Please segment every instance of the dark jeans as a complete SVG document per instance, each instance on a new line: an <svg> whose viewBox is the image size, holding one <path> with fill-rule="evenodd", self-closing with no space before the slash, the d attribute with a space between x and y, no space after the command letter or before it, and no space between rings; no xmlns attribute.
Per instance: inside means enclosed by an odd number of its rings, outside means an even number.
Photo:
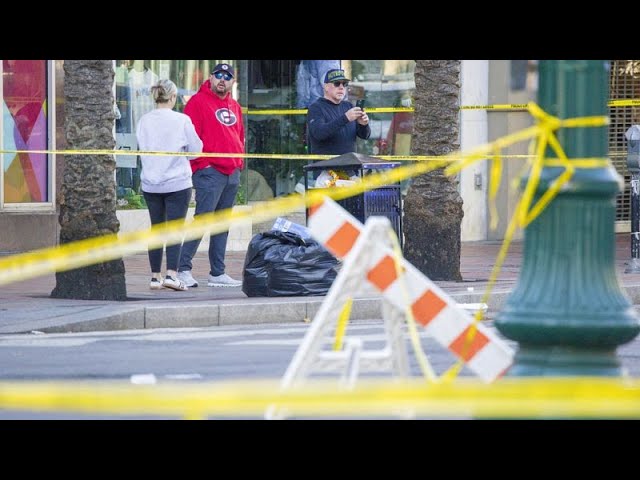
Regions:
<svg viewBox="0 0 640 480"><path fill-rule="evenodd" d="M180 191L168 193L153 193L143 192L144 197L148 207L151 223L153 225L164 223L167 221L186 218L189 202L191 198L191 187ZM182 243L166 246L166 262L168 270L177 270ZM163 248L149 249L149 260L152 273L161 271L162 264Z"/></svg>
<svg viewBox="0 0 640 480"><path fill-rule="evenodd" d="M192 177L196 195L196 201L195 216L233 207L240 182L240 173L237 169L229 176L222 174L214 168L207 168L196 171ZM228 231L210 236L210 240L208 253L210 265L210 275L217 276L225 273L225 266L224 259L228 235ZM192 260L202 239L195 239L184 243L181 254L179 271L192 271Z"/></svg>

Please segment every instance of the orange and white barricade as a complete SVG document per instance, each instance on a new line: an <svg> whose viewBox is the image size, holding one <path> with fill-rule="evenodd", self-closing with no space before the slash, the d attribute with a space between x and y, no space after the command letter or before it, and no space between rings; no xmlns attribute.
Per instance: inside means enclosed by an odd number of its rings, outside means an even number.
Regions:
<svg viewBox="0 0 640 480"><path fill-rule="evenodd" d="M435 284L405 259L401 259L401 273L398 274L394 261L392 244L388 239L388 231L392 231L385 217L370 217L364 226L338 204L327 197L324 202L310 209L309 227L314 237L337 257L343 259L344 264L283 378L283 387L294 384L314 371L341 371L348 377L354 377L354 350L362 370L369 370L366 360L379 360L379 367L388 367L397 375L407 375L407 351L403 339L402 325L407 307L411 309L415 321L427 330L427 334L466 363L470 370L488 383L502 376L513 361L514 351L487 327L478 322ZM383 296L383 314L389 341L384 351L371 352L361 351L356 348L346 348L341 352L322 351L322 339L334 325L345 302L355 293L362 290L363 282ZM336 364L336 360L341 357L342 361Z"/></svg>

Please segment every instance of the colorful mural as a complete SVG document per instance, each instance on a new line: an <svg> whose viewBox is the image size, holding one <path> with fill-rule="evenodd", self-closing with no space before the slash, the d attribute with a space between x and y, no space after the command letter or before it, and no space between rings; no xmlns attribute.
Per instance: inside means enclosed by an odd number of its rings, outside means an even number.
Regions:
<svg viewBox="0 0 640 480"><path fill-rule="evenodd" d="M46 60L3 60L2 146L4 150L47 150L47 91ZM48 201L48 174L47 155L40 153L4 153L2 161L2 167L4 171L4 203L28 203Z"/></svg>

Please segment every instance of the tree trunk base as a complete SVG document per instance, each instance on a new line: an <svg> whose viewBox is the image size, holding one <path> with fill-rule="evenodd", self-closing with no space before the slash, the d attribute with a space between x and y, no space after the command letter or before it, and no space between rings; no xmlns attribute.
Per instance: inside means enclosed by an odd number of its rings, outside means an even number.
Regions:
<svg viewBox="0 0 640 480"><path fill-rule="evenodd" d="M89 300L110 300L123 301L127 299L126 286L124 274L124 261L120 259L77 269L56 273L56 286L51 293L51 298L59 298Z"/></svg>

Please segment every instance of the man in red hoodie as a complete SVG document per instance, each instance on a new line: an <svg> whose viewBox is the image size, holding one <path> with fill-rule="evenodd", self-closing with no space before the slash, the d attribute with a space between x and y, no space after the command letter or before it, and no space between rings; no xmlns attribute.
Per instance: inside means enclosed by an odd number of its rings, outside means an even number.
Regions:
<svg viewBox="0 0 640 480"><path fill-rule="evenodd" d="M244 153L245 138L241 107L232 97L231 90L235 80L234 68L230 64L222 63L214 67L208 80L203 83L198 91L185 106L184 113L190 117L197 133L203 143L203 152L216 153ZM240 171L244 165L243 157L199 157L191 160L192 177L196 200L195 216L233 207L240 182ZM225 272L224 259L228 235L228 231L210 237L209 252L210 271L208 278L208 287L239 287L243 282L231 278ZM178 276L188 287L197 287L198 283L191 274L193 258L202 239L196 239L185 243L182 248Z"/></svg>

